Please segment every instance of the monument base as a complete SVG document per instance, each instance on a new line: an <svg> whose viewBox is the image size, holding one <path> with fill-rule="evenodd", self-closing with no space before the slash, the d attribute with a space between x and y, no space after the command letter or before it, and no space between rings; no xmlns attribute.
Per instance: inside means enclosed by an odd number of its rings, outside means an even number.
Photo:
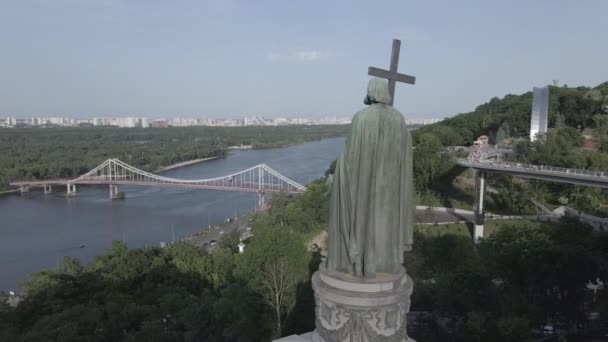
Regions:
<svg viewBox="0 0 608 342"><path fill-rule="evenodd" d="M379 273L374 279L360 279L346 274L328 271L323 264L318 271L312 276L312 284L315 294L316 329L311 337L313 342L397 342L414 341L407 336L407 320L406 316L410 308L410 297L413 290L413 282L404 269L398 274L385 274Z"/></svg>

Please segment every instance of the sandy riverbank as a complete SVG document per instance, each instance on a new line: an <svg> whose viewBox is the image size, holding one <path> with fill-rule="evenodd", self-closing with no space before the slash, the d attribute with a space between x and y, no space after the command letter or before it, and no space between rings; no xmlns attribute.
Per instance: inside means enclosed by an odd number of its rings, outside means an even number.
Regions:
<svg viewBox="0 0 608 342"><path fill-rule="evenodd" d="M10 194L19 192L19 190L17 189L13 190L0 191L0 196Z"/></svg>
<svg viewBox="0 0 608 342"><path fill-rule="evenodd" d="M173 164L168 166L157 169L155 172L162 172L194 164L202 162L216 159L220 158L220 156L216 156L214 157L195 159L191 160Z"/></svg>
<svg viewBox="0 0 608 342"><path fill-rule="evenodd" d="M237 150L242 150L253 149L253 145L234 145L236 146L231 146L226 149L232 150L239 149Z"/></svg>

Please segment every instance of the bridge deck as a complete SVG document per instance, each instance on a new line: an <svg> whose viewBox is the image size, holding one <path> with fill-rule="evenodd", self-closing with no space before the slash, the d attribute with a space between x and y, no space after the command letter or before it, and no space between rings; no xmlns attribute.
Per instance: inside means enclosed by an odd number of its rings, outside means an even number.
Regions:
<svg viewBox="0 0 608 342"><path fill-rule="evenodd" d="M124 185L147 186L179 187L184 188L209 189L233 191L256 192L278 192L301 193L305 192L305 190L295 189L297 190L288 190L277 188L265 187L261 188L252 186L250 187L213 185L184 183L177 183L145 182L123 181L74 181L57 179L59 180L29 181L15 181L8 184L12 186L26 186L31 187L49 185L65 185L69 184L84 185Z"/></svg>
<svg viewBox="0 0 608 342"><path fill-rule="evenodd" d="M570 169L550 166L536 165L508 162L484 162L470 161L466 159L457 159L456 163L461 166L473 168L482 171L521 177L551 181L574 184L587 185L599 187L608 188L608 171L596 171L576 169Z"/></svg>
<svg viewBox="0 0 608 342"><path fill-rule="evenodd" d="M264 164L260 164L230 175L205 179L178 179L150 173L136 168L116 159L109 159L85 174L73 179L56 179L13 181L10 185L20 187L62 185L76 185L87 184L94 185L105 184L118 185L165 186L210 189L253 192L280 192L299 193L308 190L304 186L282 175ZM68 193L72 192L68 188Z"/></svg>

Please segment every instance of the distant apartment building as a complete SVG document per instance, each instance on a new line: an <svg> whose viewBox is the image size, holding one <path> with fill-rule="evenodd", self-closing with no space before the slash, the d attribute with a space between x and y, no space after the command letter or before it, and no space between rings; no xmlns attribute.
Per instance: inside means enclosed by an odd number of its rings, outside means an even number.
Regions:
<svg viewBox="0 0 608 342"><path fill-rule="evenodd" d="M245 117L243 120L243 125L246 126L262 126L269 125L267 124L273 120L268 120L268 121L262 116L254 116L252 117Z"/></svg>
<svg viewBox="0 0 608 342"><path fill-rule="evenodd" d="M17 125L17 119L14 117L8 117L6 120L6 125L10 127L13 127Z"/></svg>
<svg viewBox="0 0 608 342"><path fill-rule="evenodd" d="M50 125L63 126L70 126L74 124L76 120L72 119L57 117L34 117L30 119L29 124L33 126L46 126Z"/></svg>
<svg viewBox="0 0 608 342"><path fill-rule="evenodd" d="M196 126L200 125L199 120L200 119L192 118L174 118L170 120L168 124L171 126L176 127L181 127Z"/></svg>
<svg viewBox="0 0 608 342"><path fill-rule="evenodd" d="M407 119L406 117L406 121L405 119L407 125L426 125L433 124L442 120L443 119L433 118L415 118Z"/></svg>
<svg viewBox="0 0 608 342"><path fill-rule="evenodd" d="M92 122L94 126L114 126L126 128L130 128L139 127L141 123L139 118L131 117L95 117Z"/></svg>
<svg viewBox="0 0 608 342"><path fill-rule="evenodd" d="M153 120L149 122L150 126L150 127L157 128L166 128L169 126L168 121L163 119L164 120Z"/></svg>

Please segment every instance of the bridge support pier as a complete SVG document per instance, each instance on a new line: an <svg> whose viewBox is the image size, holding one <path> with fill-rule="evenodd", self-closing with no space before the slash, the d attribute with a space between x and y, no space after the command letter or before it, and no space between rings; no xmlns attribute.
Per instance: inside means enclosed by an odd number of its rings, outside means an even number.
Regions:
<svg viewBox="0 0 608 342"><path fill-rule="evenodd" d="M475 180L475 192L474 217L475 222L474 223L473 239L475 243L478 243L480 238L483 238L484 232L485 217L484 206L485 184L486 172L481 171L477 170Z"/></svg>
<svg viewBox="0 0 608 342"><path fill-rule="evenodd" d="M260 210L265 209L266 205L265 200L265 192L263 191L258 191L258 205L257 209Z"/></svg>
<svg viewBox="0 0 608 342"><path fill-rule="evenodd" d="M76 189L76 185L74 184L67 184L67 196L75 196L77 191Z"/></svg>
<svg viewBox="0 0 608 342"><path fill-rule="evenodd" d="M110 184L109 187L109 195L111 200L122 199L124 198L124 193L120 192L119 193L118 186L116 185Z"/></svg>
<svg viewBox="0 0 608 342"><path fill-rule="evenodd" d="M68 184L68 196L75 196L77 192L76 185L74 184Z"/></svg>
<svg viewBox="0 0 608 342"><path fill-rule="evenodd" d="M20 192L23 193L29 192L29 186L25 185L21 185L20 188Z"/></svg>
<svg viewBox="0 0 608 342"><path fill-rule="evenodd" d="M49 185L44 185L43 188L44 194L50 194L52 191L52 187L49 183Z"/></svg>

